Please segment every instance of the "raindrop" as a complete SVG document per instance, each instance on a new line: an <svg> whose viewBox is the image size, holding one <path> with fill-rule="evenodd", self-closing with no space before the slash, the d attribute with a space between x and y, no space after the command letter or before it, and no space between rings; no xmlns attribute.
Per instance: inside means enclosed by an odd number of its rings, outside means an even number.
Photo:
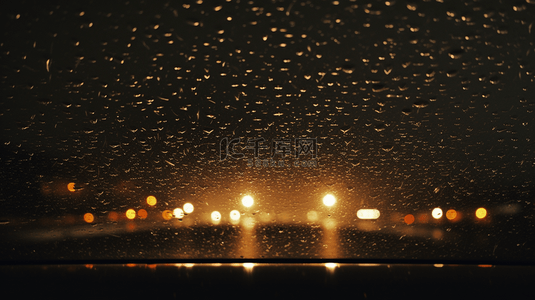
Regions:
<svg viewBox="0 0 535 300"><path fill-rule="evenodd" d="M462 49L455 49L457 50L453 50L448 53L449 56L453 59L457 59L461 58L463 53L464 53L464 50Z"/></svg>

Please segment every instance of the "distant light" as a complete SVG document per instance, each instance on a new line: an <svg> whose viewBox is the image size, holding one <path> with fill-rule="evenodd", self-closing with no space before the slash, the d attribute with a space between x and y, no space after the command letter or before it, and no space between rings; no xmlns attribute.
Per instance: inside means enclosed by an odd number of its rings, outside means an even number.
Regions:
<svg viewBox="0 0 535 300"><path fill-rule="evenodd" d="M477 218L482 219L486 217L487 215L487 211L486 209L481 207L476 210L476 214L475 212Z"/></svg>
<svg viewBox="0 0 535 300"><path fill-rule="evenodd" d="M379 210L375 209L361 209L357 211L357 217L360 219L378 219L380 215L380 214Z"/></svg>
<svg viewBox="0 0 535 300"><path fill-rule="evenodd" d="M335 268L339 266L339 264L335 263L325 263L325 267L331 271L334 271Z"/></svg>
<svg viewBox="0 0 535 300"><path fill-rule="evenodd" d="M185 215L183 210L180 208L176 208L175 210L174 208L173 215L174 217L180 219L182 219L184 216Z"/></svg>
<svg viewBox="0 0 535 300"><path fill-rule="evenodd" d="M309 221L313 222L318 220L318 213L315 211L310 211L308 212L307 213L307 217L308 221Z"/></svg>
<svg viewBox="0 0 535 300"><path fill-rule="evenodd" d="M71 192L76 192L75 185L75 183L74 182L70 182L69 184L68 182L67 189Z"/></svg>
<svg viewBox="0 0 535 300"><path fill-rule="evenodd" d="M126 217L129 219L134 219L136 217L136 213L134 209L128 209L126 212Z"/></svg>
<svg viewBox="0 0 535 300"><path fill-rule="evenodd" d="M442 218L443 214L443 213L442 209L438 208L434 208L432 212L432 214L433 218L438 219Z"/></svg>
<svg viewBox="0 0 535 300"><path fill-rule="evenodd" d="M414 224L415 218L412 214L407 214L404 218L404 222L408 225L412 224L413 222Z"/></svg>
<svg viewBox="0 0 535 300"><path fill-rule="evenodd" d="M156 197L151 195L152 196L148 196L146 200L147 204L151 206L152 206L156 205L157 201Z"/></svg>
<svg viewBox="0 0 535 300"><path fill-rule="evenodd" d="M188 214L192 213L194 210L194 206L190 203L185 203L183 207L184 212Z"/></svg>
<svg viewBox="0 0 535 300"><path fill-rule="evenodd" d="M239 220L241 216L239 211L237 210L232 210L230 213L230 218L235 221Z"/></svg>
<svg viewBox="0 0 535 300"><path fill-rule="evenodd" d="M254 263L243 263L243 266L246 272L248 273L252 272L255 265Z"/></svg>
<svg viewBox="0 0 535 300"><path fill-rule="evenodd" d="M221 220L221 216L220 212L216 211L214 211L211 213L211 217L212 221L217 222Z"/></svg>
<svg viewBox="0 0 535 300"><path fill-rule="evenodd" d="M242 204L246 207L251 207L254 203L254 199L250 196L246 195L248 196L244 196L242 200Z"/></svg>
<svg viewBox="0 0 535 300"><path fill-rule="evenodd" d="M323 204L329 207L334 205L336 201L336 199L333 195L329 194L327 194L323 199Z"/></svg>
<svg viewBox="0 0 535 300"><path fill-rule="evenodd" d="M162 216L164 220L171 220L173 217L173 212L169 210L165 210L162 212Z"/></svg>
<svg viewBox="0 0 535 300"><path fill-rule="evenodd" d="M94 216L90 213L86 213L84 216L84 221L88 223L92 223L94 220Z"/></svg>
<svg viewBox="0 0 535 300"><path fill-rule="evenodd" d="M146 219L148 215L147 211L144 209L140 209L137 214L141 219Z"/></svg>
<svg viewBox="0 0 535 300"><path fill-rule="evenodd" d="M453 209L451 209L446 212L446 218L450 220L452 220L456 218L457 216L457 212Z"/></svg>
<svg viewBox="0 0 535 300"><path fill-rule="evenodd" d="M116 212L113 211L108 214L108 219L113 222L117 221L119 216Z"/></svg>

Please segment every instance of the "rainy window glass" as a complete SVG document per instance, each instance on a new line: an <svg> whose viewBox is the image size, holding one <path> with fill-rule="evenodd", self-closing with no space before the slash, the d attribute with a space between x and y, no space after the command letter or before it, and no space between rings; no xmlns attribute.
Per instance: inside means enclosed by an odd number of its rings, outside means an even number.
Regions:
<svg viewBox="0 0 535 300"><path fill-rule="evenodd" d="M534 108L535 104L535 1L342 1L110 1L104 4L70 1L18 1L0 4L2 31L0 43L1 70L0 133L0 252L2 261L101 259L280 259L436 259L535 262Z"/></svg>

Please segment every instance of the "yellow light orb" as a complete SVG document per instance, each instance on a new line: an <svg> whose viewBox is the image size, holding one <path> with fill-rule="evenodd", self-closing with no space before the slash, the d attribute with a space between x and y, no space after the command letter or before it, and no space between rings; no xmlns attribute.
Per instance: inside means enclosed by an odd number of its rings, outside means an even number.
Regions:
<svg viewBox="0 0 535 300"><path fill-rule="evenodd" d="M324 206L325 205L329 207L333 206L336 202L336 198L332 195L331 194L327 194L323 199Z"/></svg>
<svg viewBox="0 0 535 300"><path fill-rule="evenodd" d="M477 218L482 219L486 217L487 215L487 211L486 209L481 207L476 210L476 214L475 212Z"/></svg>
<svg viewBox="0 0 535 300"><path fill-rule="evenodd" d="M69 184L68 182L67 189L71 192L76 192L75 185L75 183L74 182L70 182Z"/></svg>
<svg viewBox="0 0 535 300"><path fill-rule="evenodd" d="M246 195L248 196L244 196L242 200L242 204L246 207L251 207L254 203L254 199L250 196Z"/></svg>
<svg viewBox="0 0 535 300"><path fill-rule="evenodd" d="M457 216L457 212L453 209L451 209L447 211L446 214L447 219L452 220L456 218Z"/></svg>
<svg viewBox="0 0 535 300"><path fill-rule="evenodd" d="M152 196L148 196L146 200L147 204L151 206L152 206L156 205L157 201L156 197L151 195Z"/></svg>
<svg viewBox="0 0 535 300"><path fill-rule="evenodd" d="M126 212L126 217L131 220L135 218L136 216L136 211L133 209L128 209Z"/></svg>
<svg viewBox="0 0 535 300"><path fill-rule="evenodd" d="M84 221L88 223L92 223L94 220L94 216L90 213L86 213L84 216Z"/></svg>
<svg viewBox="0 0 535 300"><path fill-rule="evenodd" d="M173 217L173 212L169 210L165 210L162 212L162 216L164 220L171 220Z"/></svg>

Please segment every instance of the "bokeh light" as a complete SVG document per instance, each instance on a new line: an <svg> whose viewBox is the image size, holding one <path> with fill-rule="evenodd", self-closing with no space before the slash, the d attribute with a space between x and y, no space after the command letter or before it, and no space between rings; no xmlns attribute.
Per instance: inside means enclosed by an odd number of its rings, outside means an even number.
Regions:
<svg viewBox="0 0 535 300"><path fill-rule="evenodd" d="M113 222L117 221L119 217L118 213L113 211L108 214L108 219Z"/></svg>
<svg viewBox="0 0 535 300"><path fill-rule="evenodd" d="M432 211L432 217L436 219L438 219L442 218L443 214L443 213L442 209L438 208L434 208Z"/></svg>
<svg viewBox="0 0 535 300"><path fill-rule="evenodd" d="M148 196L146 200L147 204L151 206L152 206L156 205L157 201L156 197L151 195L152 196Z"/></svg>
<svg viewBox="0 0 535 300"><path fill-rule="evenodd" d="M173 215L175 218L182 219L184 216L185 215L183 210L180 208L175 208L173 212Z"/></svg>
<svg viewBox="0 0 535 300"><path fill-rule="evenodd" d="M475 212L477 218L482 219L486 217L487 215L487 210L485 208L481 207L476 210L476 214Z"/></svg>
<svg viewBox="0 0 535 300"><path fill-rule="evenodd" d="M244 196L242 200L242 204L246 207L251 207L254 203L254 199L250 196L246 195L248 196Z"/></svg>
<svg viewBox="0 0 535 300"><path fill-rule="evenodd" d="M188 214L192 213L194 210L194 206L190 203L185 203L183 207L184 212Z"/></svg>
<svg viewBox="0 0 535 300"><path fill-rule="evenodd" d="M148 212L144 209L140 209L137 214L141 219L146 219L148 215Z"/></svg>
<svg viewBox="0 0 535 300"><path fill-rule="evenodd" d="M457 212L453 209L451 209L446 212L446 218L449 220L454 220L457 216Z"/></svg>
<svg viewBox="0 0 535 300"><path fill-rule="evenodd" d="M404 222L408 225L412 224L413 222L414 224L415 218L412 214L407 214L404 218Z"/></svg>
<svg viewBox="0 0 535 300"><path fill-rule="evenodd" d="M133 209L128 209L126 212L126 217L131 220L135 218L136 216L136 211Z"/></svg>
<svg viewBox="0 0 535 300"><path fill-rule="evenodd" d="M221 216L220 212L216 211L214 211L211 213L211 217L212 221L217 222L219 222L221 220Z"/></svg>
<svg viewBox="0 0 535 300"><path fill-rule="evenodd" d="M93 214L89 213L86 213L84 216L84 221L88 223L92 223L94 221L94 217Z"/></svg>
<svg viewBox="0 0 535 300"><path fill-rule="evenodd" d="M237 210L232 210L230 213L230 218L235 221L239 220L241 216L239 211Z"/></svg>
<svg viewBox="0 0 535 300"><path fill-rule="evenodd" d="M70 182L69 184L68 182L67 189L71 192L76 192L75 185L75 183L74 182Z"/></svg>
<svg viewBox="0 0 535 300"><path fill-rule="evenodd" d="M329 207L333 206L336 202L336 198L331 194L327 194L323 199L324 206L325 205Z"/></svg>
<svg viewBox="0 0 535 300"><path fill-rule="evenodd" d="M378 219L380 215L380 214L379 210L375 209L361 209L357 211L357 217L360 219Z"/></svg>
<svg viewBox="0 0 535 300"><path fill-rule="evenodd" d="M169 210L165 210L162 212L162 216L164 220L171 220L173 217L173 212Z"/></svg>

